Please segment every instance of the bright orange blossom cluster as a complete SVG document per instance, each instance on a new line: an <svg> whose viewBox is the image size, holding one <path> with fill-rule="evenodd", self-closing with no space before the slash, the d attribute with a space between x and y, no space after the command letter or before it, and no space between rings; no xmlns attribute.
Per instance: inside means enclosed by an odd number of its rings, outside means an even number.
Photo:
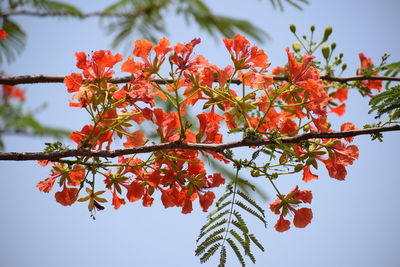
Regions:
<svg viewBox="0 0 400 267"><path fill-rule="evenodd" d="M91 116L93 123L70 135L70 139L83 149L109 149L116 137L123 139L125 148L141 146L149 141L144 130L131 131L130 127L148 126L153 125L161 142L177 142L219 144L224 140L220 130L222 121L231 130L248 128L257 133L259 138L269 138L272 133L279 133L279 137L298 135L304 131L319 132L332 132L327 117L329 113L344 114L347 97L347 88L334 89L321 79L318 69L312 65L313 56L303 55L297 60L295 54L287 48L288 66L278 67L272 70L273 75L281 74L289 76L289 82L276 82L267 71L269 66L268 57L263 50L251 45L245 37L238 34L232 39L224 39L224 43L234 63L221 69L200 55L194 55L193 50L200 42L199 38L185 44L179 43L172 47L166 38L162 38L156 45L146 40L135 40L133 55L123 62L121 71L131 73L131 80L121 87L109 82L114 73L113 66L123 60L122 55L103 50L93 52L90 58L83 52L76 53L77 67L83 71L66 76L64 81L69 93L74 93L70 106L84 108ZM100 203L108 201L100 196L106 191L96 191L94 183L89 177L93 172L104 177L104 185L112 193L112 204L116 210L127 201L133 202L141 199L144 206L152 206L154 192L159 189L164 207L182 207L182 213L191 213L192 203L198 196L203 211L207 211L216 195L210 190L226 182L220 173L207 174L203 157L211 156L225 163L231 162L223 154L210 151L200 151L184 149L170 149L152 153L147 159L120 156L113 171L94 170L95 164L90 165L87 157L77 158L76 163L53 163L52 176L37 184L40 191L49 192L57 179L62 191L56 193L56 200L63 205L70 205L77 201L89 201L89 211L104 209ZM318 161L325 165L331 177L342 180L346 177L346 166L351 165L358 157L358 147L348 144L353 138L346 138L344 143L338 139L311 140L308 147L292 144L292 157L303 163L299 171L303 171L302 179L306 182L318 178L310 169L318 167ZM275 227L277 231L287 231L291 223L283 218L289 214L294 214L294 226L305 227L312 220L312 211L308 208L296 208L303 203L311 203L312 191L299 190L297 185L294 190L285 196L278 193L278 197L269 208L280 217ZM188 106L195 106L201 103L205 111L197 115L199 128L195 132L184 118ZM164 80L164 85L155 82L154 78L163 79L160 73L162 64L169 61L171 81ZM157 107L155 101L157 97L172 104L176 111L169 112ZM243 82L242 95L232 89L231 81L237 77ZM352 123L346 123L341 126L341 131L356 129ZM78 194L86 184L87 195L78 199ZM365 85L370 89L378 89L379 81ZM363 66L373 63L365 61L365 56L361 58ZM41 161L42 166L50 163ZM92 159L98 163L100 159Z"/></svg>

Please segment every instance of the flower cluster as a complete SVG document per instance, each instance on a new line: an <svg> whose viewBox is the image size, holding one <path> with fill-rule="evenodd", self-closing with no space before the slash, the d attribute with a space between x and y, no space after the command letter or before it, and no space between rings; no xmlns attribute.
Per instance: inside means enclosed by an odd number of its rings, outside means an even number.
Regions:
<svg viewBox="0 0 400 267"><path fill-rule="evenodd" d="M76 53L77 67L83 71L66 76L64 82L69 92L74 94L69 106L85 109L93 122L70 134L70 139L81 149L93 150L110 149L115 139L121 139L124 147L128 149L145 145L156 138L162 143L189 143L222 144L224 135L221 127L224 123L229 132L244 132L244 138L253 138L266 139L293 136L307 132L333 132L327 116L331 113L344 114L347 88L322 81L318 67L313 64L314 56L291 52L287 47L288 64L284 67L278 67L268 74L270 64L264 50L250 44L246 38L238 34L232 39L223 39L233 64L222 68L210 63L201 55L195 55L194 50L201 40L196 38L187 43L171 46L169 40L162 38L156 45L146 40L137 40L134 45L133 56L124 61L121 55L102 50L94 52L89 56L82 52ZM108 200L100 196L109 190L115 210L128 202L142 201L143 206L152 206L156 190L160 193L164 207L181 207L183 213L191 213L193 201L198 198L202 211L207 211L215 199L212 189L226 183L220 173L208 173L206 161L215 159L223 164L235 161L229 153L178 148L161 150L151 153L146 157L140 157L134 154L128 157L120 156L117 162L103 162L97 157L79 157L54 163L51 177L39 183L37 187L44 192L49 192L56 181L62 189L55 196L57 201L63 205L70 205L77 201L88 201L88 207L91 212L105 208L101 205ZM319 178L310 169L318 167L318 161L324 164L330 176L343 181L346 176L346 166L351 165L358 157L358 148L354 145L348 145L337 139L313 139L301 144L276 144L264 148L279 154L279 165L293 173L303 172L302 180L306 182ZM280 216L275 228L281 232L290 228L290 222L284 218L289 214L294 214L293 224L297 227L303 228L311 222L312 212L310 208L297 208L300 204L311 203L312 192L296 189L286 195L278 193L278 197L270 206L271 210ZM112 82L115 64L122 61L121 71L130 74L131 80L120 87ZM263 165L248 165L258 177L263 175L273 182L280 174L271 172L267 163ZM203 107L203 112L192 118L188 116L189 106L199 106ZM285 74L289 78L285 81L274 81L271 74ZM341 131L357 129L351 122L341 125ZM160 74L164 64L168 64L169 79L165 78ZM238 78L242 87L237 91L232 82ZM105 190L99 190L98 176L101 176ZM367 68L371 63L362 57L362 67ZM168 108L156 105L160 100L168 103ZM377 83L368 84L369 89L378 89ZM86 191L87 195L79 197L82 191ZM346 138L345 142L351 142L352 138Z"/></svg>

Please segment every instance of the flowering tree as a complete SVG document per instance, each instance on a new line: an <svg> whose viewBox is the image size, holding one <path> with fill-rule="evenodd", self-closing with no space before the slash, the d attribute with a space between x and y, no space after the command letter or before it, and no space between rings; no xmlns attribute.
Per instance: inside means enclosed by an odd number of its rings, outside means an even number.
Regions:
<svg viewBox="0 0 400 267"><path fill-rule="evenodd" d="M289 27L299 40L286 50L288 60L287 65L269 70L268 55L240 34L222 40L233 63L222 68L211 63L201 55L195 55L194 51L201 39L196 39L184 44L171 45L168 39L162 38L155 44L146 40L135 40L133 56L124 60L122 56L105 50L96 51L89 55L83 52L76 52L77 67L81 71L62 77L41 76L13 77L1 77L0 82L4 84L4 100L23 98L22 92L11 85L30 82L64 82L69 93L73 94L69 104L71 108L80 108L88 113L92 122L71 133L69 137L76 145L77 149L69 149L59 142L48 144L44 152L30 153L0 153L0 160L38 160L40 165L52 167L50 176L36 185L39 190L48 193L57 185L54 196L57 202L65 206L80 202L86 202L93 218L96 212L104 209L104 203L109 201L116 210L129 202L141 201L143 206L151 206L155 198L159 196L164 207L179 207L185 215L193 210L192 204L197 198L203 211L207 211L215 201L215 207L198 235L196 253L204 263L219 250L220 265L225 266L228 247L232 250L241 264L245 265L246 256L252 263L256 260L251 250L252 246L265 250L246 222L246 215L252 216L266 226L264 206L255 200L252 193L256 188L252 181L241 178L241 172L248 171L252 177L264 177L276 192L276 198L268 207L278 217L274 227L279 232L288 231L292 223L295 227L303 228L312 222L312 192L296 186L291 192L281 192L276 185L276 180L287 174L296 174L305 182L317 179L316 168L323 165L333 179L344 180L347 175L346 167L358 159L359 148L351 144L356 135L371 134L374 139L380 139L382 132L399 130L398 86L387 85L386 90L380 94L384 81L400 81L393 71L386 72L386 76L377 76L388 66L386 55L378 66L363 54L359 55L361 65L355 77L337 77L332 74L346 68L341 54L335 55L336 43L326 44L333 28L327 27L320 42L315 42L312 38L315 28L311 26L311 36L304 41L297 37L295 25ZM337 126L330 125L329 116L344 115L348 89L357 89L363 97L371 97L372 111L377 111L377 116L389 114L387 121L365 126L362 130L350 122ZM214 161L234 166L235 172L231 177L209 170L207 162ZM122 72L129 73L129 77L113 78L113 68L120 62ZM226 193L217 198L213 188L226 186ZM234 151L241 146L252 152L244 157ZM118 149L111 148L116 139L122 139L124 148ZM317 62L313 54L320 49L325 63ZM160 100L168 104L160 106ZM1 32L4 39L7 33Z"/></svg>

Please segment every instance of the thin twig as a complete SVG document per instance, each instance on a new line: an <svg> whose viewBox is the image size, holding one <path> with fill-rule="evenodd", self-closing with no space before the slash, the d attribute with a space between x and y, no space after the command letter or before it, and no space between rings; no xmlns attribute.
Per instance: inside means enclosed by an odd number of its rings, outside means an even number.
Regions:
<svg viewBox="0 0 400 267"><path fill-rule="evenodd" d="M77 156L85 156L111 158L123 155L147 153L155 151L170 149L185 149L209 151L221 152L226 149L241 147L261 146L266 145L275 144L277 140L271 139L262 139L254 140L244 139L239 141L217 144L188 143L178 142L164 143L127 149L107 150L95 150L75 149L53 152L4 152L0 153L0 160L26 161L27 160L45 160L56 161L62 158ZM341 138L362 135L373 134L390 131L400 131L400 124L391 126L358 130L338 132L314 132L288 137L278 138L283 143L297 143L301 141L316 138Z"/></svg>
<svg viewBox="0 0 400 267"><path fill-rule="evenodd" d="M49 83L63 83L65 76L59 75L22 75L20 76L0 76L0 84L14 85L21 84ZM325 75L320 77L322 80L339 82L344 83L351 81L373 80L394 81L400 81L400 77L378 76L361 76L341 77L329 76ZM116 84L129 82L131 79L130 75L125 77L121 77L112 79L109 81ZM153 79L153 82L160 84L170 83L173 81L170 79ZM284 76L272 76L275 81L288 81L288 77ZM231 83L237 84L241 84L241 80L235 79Z"/></svg>

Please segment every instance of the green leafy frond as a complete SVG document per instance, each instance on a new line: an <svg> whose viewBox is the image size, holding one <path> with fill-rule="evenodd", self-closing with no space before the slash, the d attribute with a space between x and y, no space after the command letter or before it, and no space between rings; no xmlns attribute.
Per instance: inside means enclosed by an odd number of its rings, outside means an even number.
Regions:
<svg viewBox="0 0 400 267"><path fill-rule="evenodd" d="M301 4L309 4L309 1L307 0L285 0L284 2L285 2L290 5L300 10L302 10ZM283 2L282 0L270 0L271 5L272 3L273 8L275 8L279 7L279 8L282 12L284 9Z"/></svg>
<svg viewBox="0 0 400 267"><path fill-rule="evenodd" d="M400 72L400 62L394 62L384 66L384 70L385 68L386 70L384 73L385 76L396 77ZM391 82L392 81L388 81L386 84L386 89L389 89Z"/></svg>
<svg viewBox="0 0 400 267"><path fill-rule="evenodd" d="M256 211L243 203L243 202L236 200L234 204L240 207L244 210L251 214L260 220L265 226L266 228L266 219L265 221L264 216L262 213L261 215Z"/></svg>
<svg viewBox="0 0 400 267"><path fill-rule="evenodd" d="M262 251L263 248L255 237L249 233L248 227L240 211L234 208L237 206L246 211L260 220L265 224L264 211L259 205L244 192L237 189L240 182L245 183L247 188L255 186L245 180L238 177L239 170L237 170L234 180L226 185L226 192L217 202L217 209L211 212L211 215L208 216L208 221L201 229L197 242L203 238L206 238L198 245L195 254L201 256L200 261L203 262L209 259L215 253L218 248L221 248L220 257L220 262L219 266L225 266L226 260L226 256L225 243L228 243L234 252L239 262L245 267L244 256L248 257L253 263L256 261L254 256L251 251L251 242L255 243ZM243 199L249 205L245 205L241 200Z"/></svg>
<svg viewBox="0 0 400 267"><path fill-rule="evenodd" d="M225 246L222 246L220 253L220 259L218 267L225 267L226 261L226 250Z"/></svg>
<svg viewBox="0 0 400 267"><path fill-rule="evenodd" d="M222 220L216 223L217 224L212 224L211 226L200 233L196 241L197 242L204 236L208 233L217 228L227 223L227 219L222 219ZM225 230L227 229L223 228L221 228Z"/></svg>
<svg viewBox="0 0 400 267"><path fill-rule="evenodd" d="M214 217L208 218L209 221L199 230L202 231L203 231L209 226L218 220L222 217L228 214L229 214L229 210L226 210L220 213L216 216Z"/></svg>
<svg viewBox="0 0 400 267"><path fill-rule="evenodd" d="M172 1L170 0L149 0L145 1L131 0L123 0L112 4L105 9L104 13L109 13L122 12L126 15L112 18L103 18L101 22L104 22L106 31L111 34L117 33L112 44L114 47L119 45L123 41L128 38L131 38L134 33L139 33L141 36L154 42L157 41L157 34L161 33L166 34L165 23L165 14L163 13L169 6Z"/></svg>
<svg viewBox="0 0 400 267"><path fill-rule="evenodd" d="M263 216L264 217L265 217L265 213L264 209L262 209L260 205L259 205L251 198L246 194L245 193L240 191L241 190L237 190L237 194L243 198L245 200L252 206L256 208Z"/></svg>
<svg viewBox="0 0 400 267"><path fill-rule="evenodd" d="M371 107L369 113L376 111L377 113L376 119L385 114L390 114L391 119L396 119L400 118L400 85L396 86L392 87L381 93L371 98L369 103Z"/></svg>
<svg viewBox="0 0 400 267"><path fill-rule="evenodd" d="M209 260L210 257L213 256L218 249L221 245L220 244L216 244L214 245L205 253L203 255L200 259L200 262L203 263L204 263Z"/></svg>
<svg viewBox="0 0 400 267"><path fill-rule="evenodd" d="M193 0L189 1L182 1L177 11L178 14L182 13L185 18L187 22L194 21L201 29L206 31L210 36L217 37L221 35L225 37L233 37L234 33L241 32L254 39L259 42L262 42L265 38L269 38L268 34L261 28L254 25L246 20L238 19L231 17L222 16L214 14L205 4L203 1L197 0Z"/></svg>
<svg viewBox="0 0 400 267"><path fill-rule="evenodd" d="M251 240L260 250L264 252L265 249L264 248L260 242L259 243L258 239L252 234L247 235L249 236Z"/></svg>
<svg viewBox="0 0 400 267"><path fill-rule="evenodd" d="M202 242L202 243L198 245L195 251L195 255L197 256L203 254L207 248L208 247L213 244L219 241L224 239L225 238L221 235L214 235L210 237L209 237Z"/></svg>
<svg viewBox="0 0 400 267"><path fill-rule="evenodd" d="M226 240L230 246L232 250L233 250L241 264L242 264L243 267L245 266L245 262L243 256L233 240L229 238L226 239Z"/></svg>
<svg viewBox="0 0 400 267"><path fill-rule="evenodd" d="M217 209L216 209L209 213L208 217L212 217L222 210L227 206L231 204L231 201L227 201L227 202L222 203L224 204L217 205Z"/></svg>
<svg viewBox="0 0 400 267"><path fill-rule="evenodd" d="M25 46L26 36L25 32L13 21L7 18L3 19L3 23L0 27L4 29L8 34L7 39L0 39L0 66L5 62L10 63L15 59L16 55L20 54L24 47Z"/></svg>
<svg viewBox="0 0 400 267"><path fill-rule="evenodd" d="M72 5L64 2L53 1L43 0L32 0L34 1L29 1L31 5L39 11L56 12L65 15L71 16L82 17L82 13L79 9Z"/></svg>

